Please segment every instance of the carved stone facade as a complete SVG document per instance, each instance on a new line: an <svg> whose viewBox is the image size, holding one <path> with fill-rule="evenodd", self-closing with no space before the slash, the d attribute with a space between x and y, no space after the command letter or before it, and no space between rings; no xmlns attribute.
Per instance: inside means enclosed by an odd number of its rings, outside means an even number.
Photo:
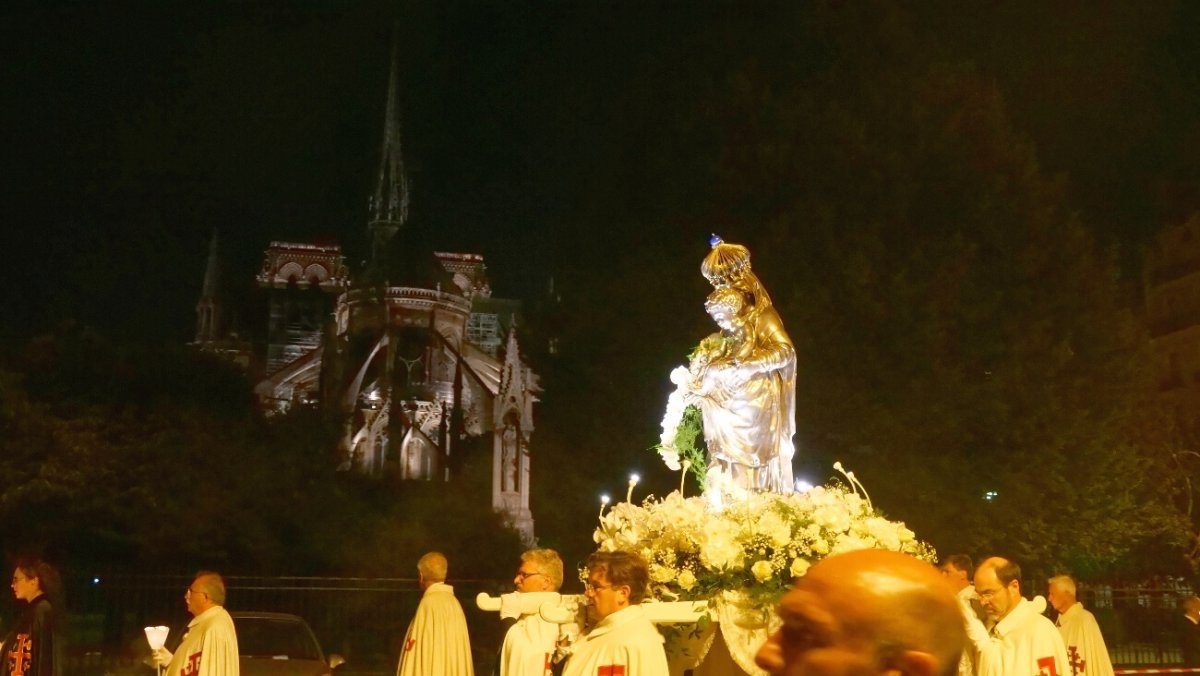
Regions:
<svg viewBox="0 0 1200 676"><path fill-rule="evenodd" d="M267 411L285 412L297 404L318 405L343 425L339 468L393 480L454 481L470 448L487 449L492 455L492 504L532 545L535 529L529 505L532 412L538 389L537 378L521 357L516 332L520 302L493 297L483 257L472 253L421 251L406 240L409 197L400 143L395 51L378 184L366 230L372 258L365 270L350 274L339 247L272 241L257 282L270 295L264 376L254 390Z"/></svg>

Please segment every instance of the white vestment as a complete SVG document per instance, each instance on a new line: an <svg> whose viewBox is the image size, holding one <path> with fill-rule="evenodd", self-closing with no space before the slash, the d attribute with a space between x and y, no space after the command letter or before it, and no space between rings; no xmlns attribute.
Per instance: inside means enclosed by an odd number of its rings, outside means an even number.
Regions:
<svg viewBox="0 0 1200 676"><path fill-rule="evenodd" d="M563 676L664 676L669 673L662 636L648 619L640 605L632 605L615 612L604 618L590 631L575 642L571 656L564 669Z"/></svg>
<svg viewBox="0 0 1200 676"><path fill-rule="evenodd" d="M1065 646L1058 630L1050 620L1040 614L1033 603L1023 598L989 631L977 620L967 619L968 638L975 648L977 676L1070 676Z"/></svg>
<svg viewBox="0 0 1200 676"><path fill-rule="evenodd" d="M433 583L426 590L406 633L397 672L398 676L473 676L473 664L465 616L461 606L453 594L453 588L443 583Z"/></svg>
<svg viewBox="0 0 1200 676"><path fill-rule="evenodd" d="M977 608L978 598L973 585L968 584L955 594L966 624L972 621L981 622L980 612ZM958 672L960 676L975 676L976 672L975 662L976 652L972 645L968 642L960 656Z"/></svg>
<svg viewBox="0 0 1200 676"><path fill-rule="evenodd" d="M1071 676L1113 676L1114 672L1109 655L1097 622L1093 614L1085 609L1081 603L1077 602L1059 616L1057 623L1066 646Z"/></svg>
<svg viewBox="0 0 1200 676"><path fill-rule="evenodd" d="M523 615L519 613L511 613L519 619L507 630L500 654L500 676L546 676L550 673L551 661L556 649L556 645L559 634L559 625L542 619L537 613ZM519 596L522 592L512 592L504 597ZM505 612L502 608L501 617L505 617Z"/></svg>
<svg viewBox="0 0 1200 676"><path fill-rule="evenodd" d="M240 676L238 643L233 622L228 612L222 606L214 606L198 614L189 622L187 632L176 650L165 672L166 676Z"/></svg>

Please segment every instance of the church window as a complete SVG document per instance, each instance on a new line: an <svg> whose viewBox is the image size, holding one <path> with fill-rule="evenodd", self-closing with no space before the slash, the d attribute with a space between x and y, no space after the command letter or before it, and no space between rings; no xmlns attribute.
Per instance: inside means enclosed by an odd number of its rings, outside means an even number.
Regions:
<svg viewBox="0 0 1200 676"><path fill-rule="evenodd" d="M500 327L497 313L472 313L468 319L466 330L467 334L467 340L492 356L496 355L501 344L500 333Z"/></svg>

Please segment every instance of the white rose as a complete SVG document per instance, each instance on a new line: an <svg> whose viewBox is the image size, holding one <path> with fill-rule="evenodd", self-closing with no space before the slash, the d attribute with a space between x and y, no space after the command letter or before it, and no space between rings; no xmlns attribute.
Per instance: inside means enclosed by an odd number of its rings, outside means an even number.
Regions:
<svg viewBox="0 0 1200 676"><path fill-rule="evenodd" d="M846 533L838 537L837 541L832 548L831 553L836 554L852 551L873 548L876 543L873 538L865 537L865 538L853 533Z"/></svg>
<svg viewBox="0 0 1200 676"><path fill-rule="evenodd" d="M672 568L658 564L651 564L649 567L649 576L654 582L663 583L669 582L675 578L675 572Z"/></svg>
<svg viewBox="0 0 1200 676"><path fill-rule="evenodd" d="M773 577L773 572L769 561L765 560L759 560L754 563L751 568L751 572L757 581L764 583Z"/></svg>
<svg viewBox="0 0 1200 676"><path fill-rule="evenodd" d="M789 570L790 573L793 578L797 578L805 575L811 564L808 560L801 558L796 558L791 563Z"/></svg>
<svg viewBox="0 0 1200 676"><path fill-rule="evenodd" d="M786 546L792 539L790 524L774 511L768 511L761 516L755 525L755 533L766 535L776 548Z"/></svg>
<svg viewBox="0 0 1200 676"><path fill-rule="evenodd" d="M885 519L878 517L872 517L866 521L867 533L879 543L883 548L898 552L901 546L901 540L898 531L897 525Z"/></svg>
<svg viewBox="0 0 1200 676"><path fill-rule="evenodd" d="M839 506L821 506L813 512L813 519L817 524L826 529L839 532L848 530L852 524L851 518L845 509Z"/></svg>
<svg viewBox="0 0 1200 676"><path fill-rule="evenodd" d="M716 530L710 533L701 544L700 551L701 563L711 570L717 570L729 568L739 568L743 565L744 551L740 545L727 530Z"/></svg>
<svg viewBox="0 0 1200 676"><path fill-rule="evenodd" d="M660 450L660 454L665 464L673 471L680 471L681 467L678 454L677 452L665 449Z"/></svg>
<svg viewBox="0 0 1200 676"><path fill-rule="evenodd" d="M678 576L677 580L680 587L685 591L693 588L697 581L691 570L685 569Z"/></svg>

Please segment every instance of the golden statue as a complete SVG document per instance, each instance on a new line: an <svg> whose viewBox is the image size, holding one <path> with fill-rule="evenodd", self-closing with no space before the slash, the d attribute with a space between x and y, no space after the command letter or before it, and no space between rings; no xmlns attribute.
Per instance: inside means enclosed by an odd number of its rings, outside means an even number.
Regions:
<svg viewBox="0 0 1200 676"><path fill-rule="evenodd" d="M710 472L717 470L737 489L789 493L793 491L791 462L794 452L792 440L795 429L795 349L764 287L750 269L750 253L744 246L725 243L714 235L711 249L700 269L714 287L704 306L721 330L703 340L689 366L688 402L697 406L702 413L705 439L710 459Z"/></svg>

